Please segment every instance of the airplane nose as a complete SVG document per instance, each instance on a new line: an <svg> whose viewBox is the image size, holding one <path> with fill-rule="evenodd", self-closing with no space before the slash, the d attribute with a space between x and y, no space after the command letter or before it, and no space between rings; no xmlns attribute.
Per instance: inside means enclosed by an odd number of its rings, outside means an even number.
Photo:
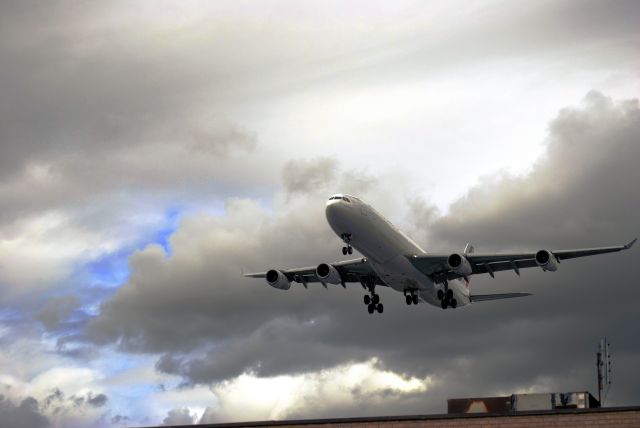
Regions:
<svg viewBox="0 0 640 428"><path fill-rule="evenodd" d="M331 222L338 217L340 212L344 209L342 200L333 199L328 201L327 202L325 211L327 219Z"/></svg>

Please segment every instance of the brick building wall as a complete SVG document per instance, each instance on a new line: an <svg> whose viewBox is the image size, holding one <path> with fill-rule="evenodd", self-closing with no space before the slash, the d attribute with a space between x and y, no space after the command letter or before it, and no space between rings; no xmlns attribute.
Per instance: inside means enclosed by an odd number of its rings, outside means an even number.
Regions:
<svg viewBox="0 0 640 428"><path fill-rule="evenodd" d="M640 406L630 407L608 408L521 412L505 414L432 415L360 418L330 419L290 421L278 421L214 424L199 425L200 428L235 428L246 427L259 428L263 427L270 428L284 427L289 428L330 428L334 427L345 428L416 428L420 427L437 428L470 427L476 428L507 427L525 428L534 427L617 427L640 428ZM186 428L186 426L176 426L173 428Z"/></svg>

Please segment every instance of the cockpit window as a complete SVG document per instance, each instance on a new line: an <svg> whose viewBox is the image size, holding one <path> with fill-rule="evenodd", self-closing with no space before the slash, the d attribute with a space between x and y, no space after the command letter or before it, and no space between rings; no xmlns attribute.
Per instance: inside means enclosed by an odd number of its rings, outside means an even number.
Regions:
<svg viewBox="0 0 640 428"><path fill-rule="evenodd" d="M350 203L351 202L347 197L343 197L342 199L347 202Z"/></svg>
<svg viewBox="0 0 640 428"><path fill-rule="evenodd" d="M329 200L340 199L340 200L344 198L341 196L333 196L329 198Z"/></svg>

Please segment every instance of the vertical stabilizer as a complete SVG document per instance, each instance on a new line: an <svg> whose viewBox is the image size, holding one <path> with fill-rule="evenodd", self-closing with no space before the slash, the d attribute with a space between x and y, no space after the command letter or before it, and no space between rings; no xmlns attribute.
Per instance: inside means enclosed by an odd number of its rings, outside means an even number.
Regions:
<svg viewBox="0 0 640 428"><path fill-rule="evenodd" d="M464 254L465 256L474 252L474 247L471 243L467 243L464 250Z"/></svg>

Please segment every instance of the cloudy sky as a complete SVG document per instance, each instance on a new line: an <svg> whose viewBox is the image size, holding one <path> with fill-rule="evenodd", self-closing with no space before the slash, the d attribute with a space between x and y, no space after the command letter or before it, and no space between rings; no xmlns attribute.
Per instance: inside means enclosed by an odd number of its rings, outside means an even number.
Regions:
<svg viewBox="0 0 640 428"><path fill-rule="evenodd" d="M401 294L382 289L385 314L372 317L364 311L360 286L275 290L262 281L241 278L240 271L313 265L342 259L339 241L324 220L324 202L329 195L343 191L360 195L430 251L458 251L470 240L480 251L553 249L626 243L640 233L640 104L640 3L635 1L437 2L320 1L111 1L2 1L0 10L0 426L109 427L205 422L446 412L446 398L531 392L588 390L595 394L595 351L600 338L607 335L613 347L613 384L607 396L607 405L640 404L637 274L639 250L564 263L555 274L528 269L520 279L508 272L473 280L473 292L531 291L534 297L446 311L425 305L406 307Z"/></svg>

